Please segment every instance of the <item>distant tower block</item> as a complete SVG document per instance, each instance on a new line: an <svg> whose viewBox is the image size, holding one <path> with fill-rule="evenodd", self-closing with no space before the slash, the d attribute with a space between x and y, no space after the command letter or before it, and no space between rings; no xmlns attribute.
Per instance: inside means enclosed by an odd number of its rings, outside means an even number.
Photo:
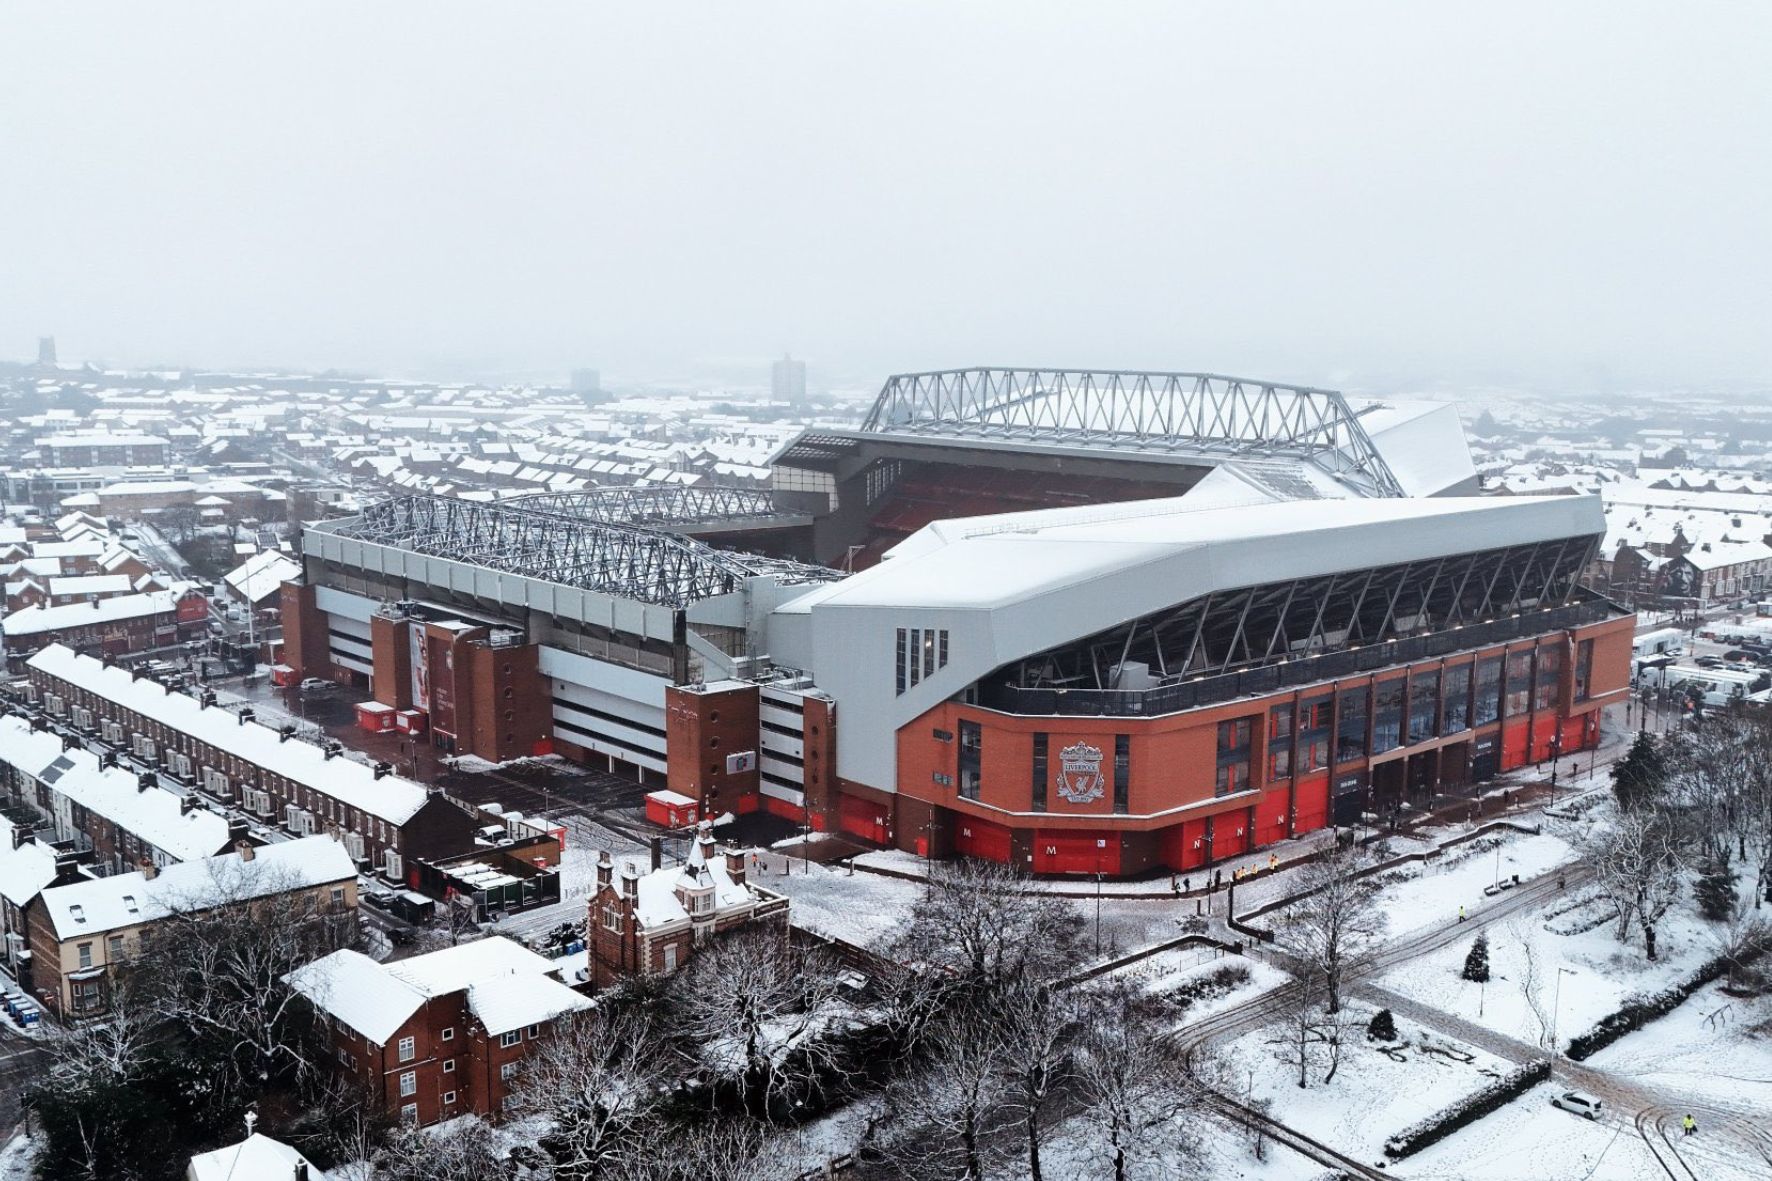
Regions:
<svg viewBox="0 0 1772 1181"><path fill-rule="evenodd" d="M57 364L56 346L54 336L41 336L38 340L38 347L37 364L45 366L53 366Z"/></svg>
<svg viewBox="0 0 1772 1181"><path fill-rule="evenodd" d="M594 394L601 392L600 371L592 368L576 368L571 371L570 378L572 392Z"/></svg>
<svg viewBox="0 0 1772 1181"><path fill-rule="evenodd" d="M805 363L786 355L781 359L772 363L772 384L773 400L799 406L805 402L806 376Z"/></svg>

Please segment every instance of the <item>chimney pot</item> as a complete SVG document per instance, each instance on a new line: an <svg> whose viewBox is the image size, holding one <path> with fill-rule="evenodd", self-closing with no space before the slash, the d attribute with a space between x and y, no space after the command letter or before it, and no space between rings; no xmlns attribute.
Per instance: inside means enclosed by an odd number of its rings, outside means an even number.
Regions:
<svg viewBox="0 0 1772 1181"><path fill-rule="evenodd" d="M242 839L235 842L235 848L242 862L249 862L253 860L255 855L255 848L248 840Z"/></svg>
<svg viewBox="0 0 1772 1181"><path fill-rule="evenodd" d="M725 851L725 860L728 877L736 885L742 886L746 884L746 865L744 852L736 847L728 847Z"/></svg>

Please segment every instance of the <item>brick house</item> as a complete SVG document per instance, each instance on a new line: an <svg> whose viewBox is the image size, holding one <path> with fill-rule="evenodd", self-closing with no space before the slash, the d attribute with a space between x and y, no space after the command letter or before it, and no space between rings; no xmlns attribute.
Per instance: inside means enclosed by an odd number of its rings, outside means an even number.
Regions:
<svg viewBox="0 0 1772 1181"><path fill-rule="evenodd" d="M407 859L432 859L472 850L477 818L436 791L392 773L386 764L373 767L342 757L336 744L320 746L293 739L293 728L275 729L258 724L250 707L233 713L216 704L213 697L172 692L154 681L59 645L50 645L26 661L34 697L52 717L93 733L116 748L127 745L136 760L187 786L203 785L205 792L298 835L333 834L359 863L402 885L416 886L419 872Z"/></svg>
<svg viewBox="0 0 1772 1181"><path fill-rule="evenodd" d="M592 1002L556 978L558 964L498 935L385 965L353 950L340 950L294 972L285 980L309 1002L329 1034L337 1071L364 1086L405 1122L427 1125L471 1113L496 1118L505 1110L523 1059L540 1040L550 1035L558 1018L589 1008Z"/></svg>
<svg viewBox="0 0 1772 1181"><path fill-rule="evenodd" d="M45 888L25 906L24 924L29 933L31 960L30 994L60 1019L101 1016L109 1007L108 980L112 972L138 954L155 923L176 915L236 905L308 908L313 914L356 926L357 884L355 869L341 845L326 837L312 837L259 848L247 844L225 856L181 863L162 870L150 863L138 871Z"/></svg>
<svg viewBox="0 0 1772 1181"><path fill-rule="evenodd" d="M630 974L669 974L687 962L695 947L714 935L753 921L787 921L788 898L747 882L744 853L732 847L717 853L709 822L703 822L683 866L659 867L656 852L651 870L644 870L637 859L623 858L618 868L606 850L598 857L596 890L590 901L588 921L592 986L603 988Z"/></svg>

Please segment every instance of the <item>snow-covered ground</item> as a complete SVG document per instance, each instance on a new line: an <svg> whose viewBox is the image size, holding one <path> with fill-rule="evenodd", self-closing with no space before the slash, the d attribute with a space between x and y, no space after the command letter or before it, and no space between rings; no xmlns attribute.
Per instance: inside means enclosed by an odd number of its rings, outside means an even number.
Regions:
<svg viewBox="0 0 1772 1181"><path fill-rule="evenodd" d="M901 930L924 887L910 881L773 854L760 854L760 870L752 880L757 884L790 898L790 922L815 933L871 949L882 949Z"/></svg>
<svg viewBox="0 0 1772 1181"><path fill-rule="evenodd" d="M1590 912L1586 905L1554 918L1547 916L1583 895L1576 891L1488 929L1491 980L1485 985L1463 980L1461 974L1471 942L1462 940L1386 973L1378 982L1386 988L1529 1044L1538 1044L1545 1030L1526 997L1529 955L1533 965L1539 1006L1563 1043L1617 1008L1627 996L1663 988L1717 952L1705 925L1685 904L1670 912L1659 927L1660 960L1646 961L1639 936L1629 945L1618 942L1612 921L1585 932L1557 934L1545 924L1570 928L1559 920Z"/></svg>
<svg viewBox="0 0 1772 1181"><path fill-rule="evenodd" d="M1190 1154L1158 1148L1159 1162L1141 1161L1128 1174L1139 1181L1175 1178L1209 1177L1216 1181L1324 1181L1327 1175L1324 1165L1269 1140L1262 1160L1256 1160L1253 1147L1242 1131L1214 1118L1202 1117L1196 1126L1196 1147ZM1065 1120L1050 1131L1041 1155L1044 1175L1069 1181L1108 1181L1113 1177L1112 1162L1081 1120ZM1018 1162L991 1172L991 1181L1019 1181L1027 1176L1026 1165Z"/></svg>
<svg viewBox="0 0 1772 1181"><path fill-rule="evenodd" d="M1344 1045L1342 1062L1331 1084L1321 1084L1322 1067L1312 1067L1308 1088L1298 1087L1298 1067L1281 1060L1288 1049L1284 1023L1273 1024L1239 1038L1225 1049L1228 1077L1242 1083L1247 1097L1271 1101L1273 1115L1283 1123L1361 1160L1380 1161L1386 1139L1482 1087L1512 1068L1510 1063L1478 1049L1453 1043L1399 1016L1395 1022L1403 1047L1395 1051L1401 1061L1367 1041L1363 1031L1375 1008L1355 1002L1346 1007L1357 1025ZM1428 1052L1427 1046L1448 1047L1471 1058L1468 1063L1448 1054Z"/></svg>
<svg viewBox="0 0 1772 1181"><path fill-rule="evenodd" d="M1198 946L1163 951L1105 974L1100 980L1119 980L1136 984L1147 993L1174 995L1226 968L1238 969L1247 977L1227 991L1195 1000L1178 1013L1178 1028L1202 1020L1282 986L1290 979L1284 972L1262 961Z"/></svg>
<svg viewBox="0 0 1772 1181"><path fill-rule="evenodd" d="M1486 1181L1638 1181L1665 1176L1627 1116L1620 1120L1592 1122L1550 1106L1551 1095L1562 1088L1547 1083L1530 1091L1503 1108L1389 1169L1400 1177Z"/></svg>
<svg viewBox="0 0 1772 1181"><path fill-rule="evenodd" d="M1629 1035L1596 1054L1586 1065L1627 1077L1642 1085L1701 1097L1721 1108L1755 1113L1763 1125L1772 1111L1772 1033L1754 1033L1754 1026L1772 1018L1772 1007L1731 999L1714 984L1702 990L1666 1016Z"/></svg>
<svg viewBox="0 0 1772 1181"><path fill-rule="evenodd" d="M1394 937L1429 926L1456 921L1460 905L1473 917L1491 900L1483 893L1486 887L1517 874L1523 882L1551 872L1572 859L1574 851L1563 837L1547 833L1540 835L1485 836L1451 850L1436 860L1411 864L1383 875L1378 907L1386 918L1388 935Z"/></svg>
<svg viewBox="0 0 1772 1181"><path fill-rule="evenodd" d="M38 1147L38 1142L27 1138L21 1134L15 1136L0 1149L0 1181L30 1181L33 1176Z"/></svg>

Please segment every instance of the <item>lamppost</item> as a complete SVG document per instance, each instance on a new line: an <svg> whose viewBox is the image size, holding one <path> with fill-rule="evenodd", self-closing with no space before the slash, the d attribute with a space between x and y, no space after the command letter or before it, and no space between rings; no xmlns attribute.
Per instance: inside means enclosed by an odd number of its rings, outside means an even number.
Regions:
<svg viewBox="0 0 1772 1181"><path fill-rule="evenodd" d="M1563 975L1567 974L1572 976L1580 974L1574 970L1559 966L1557 970L1556 985L1554 991L1551 1036L1553 1054L1560 1053L1557 1035L1558 1020L1560 1009L1560 983Z"/></svg>

